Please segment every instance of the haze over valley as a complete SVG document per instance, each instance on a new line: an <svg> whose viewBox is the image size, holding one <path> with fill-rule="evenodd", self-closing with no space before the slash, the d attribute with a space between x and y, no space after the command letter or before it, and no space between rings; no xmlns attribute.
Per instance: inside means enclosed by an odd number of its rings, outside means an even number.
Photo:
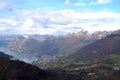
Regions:
<svg viewBox="0 0 120 80"><path fill-rule="evenodd" d="M120 78L120 9L119 11L120 4L120 0L1 0L0 3L0 80L119 80Z"/></svg>

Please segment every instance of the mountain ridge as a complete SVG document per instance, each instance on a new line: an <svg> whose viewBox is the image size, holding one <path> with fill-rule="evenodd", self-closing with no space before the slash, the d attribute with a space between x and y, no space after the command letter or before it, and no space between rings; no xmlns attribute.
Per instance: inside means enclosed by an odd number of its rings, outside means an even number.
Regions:
<svg viewBox="0 0 120 80"><path fill-rule="evenodd" d="M1 57L0 55L0 80L69 80L71 79L78 80L80 79L76 76L67 74L63 72L58 72L50 70L44 70L40 69L37 67L27 63L17 60L10 60L10 59L6 57Z"/></svg>
<svg viewBox="0 0 120 80"><path fill-rule="evenodd" d="M70 57L73 58L74 57L74 59L78 59L82 60L84 56L84 60L86 58L89 62L90 58L92 58L91 54L92 55L93 54L99 54L97 56L95 55L94 58L96 57L97 58L104 57L107 53L107 55L110 54L114 54L112 53L117 54L119 54L120 53L119 49L120 51L120 44L119 46L120 40L120 34L112 34L95 42L91 44L87 45L87 46L80 49L76 52L71 55ZM85 56L89 56L90 57L85 57ZM73 56L78 55L76 57Z"/></svg>
<svg viewBox="0 0 120 80"><path fill-rule="evenodd" d="M47 54L54 55L66 55L70 54L74 52L80 48L85 46L101 38L106 36L107 35L111 33L109 32L98 32L91 34L90 34L86 31L87 32L72 33L72 34L57 36L59 37L55 37L51 39L47 39L41 42L40 43L37 39L36 41L31 38L31 37L27 39L31 39L30 41L32 42L28 44L32 44L32 47L31 47L29 52L29 47L31 46L22 46L28 42L27 40L26 42L26 37L24 37L21 39L18 38L16 39L12 42L11 43L9 46L9 49L12 50L19 52L21 52L22 49L24 52L25 53L33 53L40 52L38 53L43 54L47 55L45 54L49 55ZM33 44L33 42L38 42L35 44ZM24 44L19 44L22 43L23 43L24 41ZM21 47L20 49L18 48Z"/></svg>

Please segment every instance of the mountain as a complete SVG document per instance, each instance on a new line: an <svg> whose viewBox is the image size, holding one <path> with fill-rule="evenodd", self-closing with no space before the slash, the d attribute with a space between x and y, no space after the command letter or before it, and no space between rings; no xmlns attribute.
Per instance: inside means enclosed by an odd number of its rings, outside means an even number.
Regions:
<svg viewBox="0 0 120 80"><path fill-rule="evenodd" d="M43 35L36 34L32 35L22 35L25 37L30 37L37 40L41 42L45 40L49 40L54 38L56 36L48 35Z"/></svg>
<svg viewBox="0 0 120 80"><path fill-rule="evenodd" d="M56 37L50 37L44 40L40 41L40 39L36 39L36 37L19 37L17 38L12 42L11 43L9 46L9 49L12 50L16 51L17 52L32 53L37 53L46 55L63 56L68 55L74 52L80 48L85 46L99 39L108 35L109 34L111 33L109 32L105 32L107 31L102 32L98 31L100 32L96 32L91 34L86 31L82 31L78 33L66 34L68 35L63 35ZM37 34L36 36L38 36Z"/></svg>
<svg viewBox="0 0 120 80"><path fill-rule="evenodd" d="M17 36L18 38L18 35L0 35L0 49L2 47L7 48L7 47L11 41L12 42Z"/></svg>
<svg viewBox="0 0 120 80"><path fill-rule="evenodd" d="M104 76L102 79L103 80L119 80L120 78L120 70L118 71L113 73L109 75Z"/></svg>
<svg viewBox="0 0 120 80"><path fill-rule="evenodd" d="M9 44L9 49L18 52L18 53L30 53L31 52L31 53L34 52L35 53L39 51L36 51L38 46L41 43L37 40L32 38L28 36L25 36L25 37L23 36L18 37L14 41ZM34 51L35 51L35 52Z"/></svg>
<svg viewBox="0 0 120 80"><path fill-rule="evenodd" d="M71 58L75 60L86 61L96 61L94 60L98 61L96 60L101 61L105 59L103 58L107 55L114 54L120 54L120 44L119 46L120 40L120 34L112 34L108 36L97 41L82 48L77 51L69 56L69 58Z"/></svg>
<svg viewBox="0 0 120 80"><path fill-rule="evenodd" d="M61 69L62 70L57 69L59 70L55 69L57 70L44 70L40 69L37 67L30 64L25 63L21 61L16 60L18 61L8 59L7 57L1 57L0 55L0 80L102 80L100 79L105 80L119 80L119 71L117 71L114 73L107 75L102 76L99 74L95 74L98 73L99 69L103 74L103 70L111 70L111 68L105 67L100 67L94 68L90 70L88 69L87 71L83 70L78 71L81 72L77 75L76 73L73 74L72 72L72 74Z"/></svg>
<svg viewBox="0 0 120 80"><path fill-rule="evenodd" d="M51 35L37 35L39 34L33 35L16 35L18 34L14 35L16 34L12 35L4 35L0 34L0 47L4 47L7 48L9 44L15 41L15 39L16 39L20 37L28 37L32 38L41 42L47 39L47 40L50 39L51 39L55 37Z"/></svg>
<svg viewBox="0 0 120 80"><path fill-rule="evenodd" d="M41 68L50 69L57 70L55 69L61 70L61 69L67 72L67 73L74 74L80 76L80 79L83 80L119 80L120 76L119 77L120 63L120 44L119 46L120 40L120 34L118 34L114 33L100 39L86 46L81 48L77 51L66 57L60 58L62 59L57 59L51 62L47 62L46 64L41 62L37 61L32 64L34 64Z"/></svg>
<svg viewBox="0 0 120 80"><path fill-rule="evenodd" d="M117 70L119 70L120 68L120 44L119 46L120 40L120 34L112 34L108 36L100 39L86 46L81 48L75 52L70 55L69 55L66 57L65 57L58 59L58 58L51 61L52 62L48 61L45 62L46 59L43 60L43 62L38 60L39 61L35 61L32 63L40 67L41 68L51 69L52 67L52 69L57 68L70 69L70 71L72 67L72 70L76 69L78 70L82 68L90 68L94 66L101 66L101 64L104 65L108 65L108 67L111 67Z"/></svg>
<svg viewBox="0 0 120 80"><path fill-rule="evenodd" d="M71 80L69 79L74 80L79 80L77 76L67 74L63 72L48 70L44 70L37 68L37 67L30 64L25 63L21 61L16 60L18 61L8 59L7 57L1 57L0 55L0 80Z"/></svg>
<svg viewBox="0 0 120 80"><path fill-rule="evenodd" d="M64 36L60 36L56 42L56 43L60 43L57 45L62 45L58 47L61 48L61 51L65 51L65 53L69 53L67 54L72 53L78 50L78 49L83 47L91 43L95 42L95 41L100 39L108 35L110 33L108 32L95 32L91 34L88 32L83 32L85 31L77 33L69 34ZM61 43L58 42L62 41L61 42Z"/></svg>
<svg viewBox="0 0 120 80"><path fill-rule="evenodd" d="M39 79L43 80L47 80L47 78L52 78L48 73L42 70L41 70L38 68L29 64L27 64L23 62L17 61L13 61L6 58L0 57L0 80L41 80Z"/></svg>
<svg viewBox="0 0 120 80"><path fill-rule="evenodd" d="M12 58L13 56L6 54L5 53L0 51L0 57Z"/></svg>

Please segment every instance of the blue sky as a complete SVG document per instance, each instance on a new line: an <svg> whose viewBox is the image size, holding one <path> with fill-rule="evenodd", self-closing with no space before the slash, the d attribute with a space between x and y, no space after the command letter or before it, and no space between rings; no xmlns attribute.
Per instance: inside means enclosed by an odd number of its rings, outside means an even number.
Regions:
<svg viewBox="0 0 120 80"><path fill-rule="evenodd" d="M101 31L107 30L108 31L120 29L120 9L119 11L120 4L120 0L3 0L1 1L0 2L0 33L5 34L63 34L75 32L78 32L82 30L86 30L90 32L102 30Z"/></svg>

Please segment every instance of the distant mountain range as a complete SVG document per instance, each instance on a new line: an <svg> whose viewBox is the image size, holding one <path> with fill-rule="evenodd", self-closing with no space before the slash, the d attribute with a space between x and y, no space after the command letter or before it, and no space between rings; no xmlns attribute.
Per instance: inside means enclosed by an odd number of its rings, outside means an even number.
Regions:
<svg viewBox="0 0 120 80"><path fill-rule="evenodd" d="M35 66L30 65L32 64L27 64L21 61L9 60L10 55L6 55L4 52L0 52L0 80L119 80L120 66L120 44L119 46L120 40L120 30L113 32L97 32L93 33L83 32L76 33L65 35L55 37L51 36L41 36L37 35L33 36L29 35L25 35L14 37L9 38L3 37L5 38L0 38L2 44L5 40L5 44L1 45L1 47L7 47L11 50L17 52L18 52L18 54L25 53L23 55L26 53L36 54L37 53L40 59L36 61L32 62ZM40 69L36 67L37 66L40 67ZM47 70L41 70L43 69L49 69ZM6 57L1 57L1 56L5 56ZM41 57L42 58L44 59L42 61ZM59 57L59 58L56 57L60 56Z"/></svg>
<svg viewBox="0 0 120 80"><path fill-rule="evenodd" d="M0 35L0 47L6 47L7 48L10 42L12 42L16 37L17 39L18 35Z"/></svg>
<svg viewBox="0 0 120 80"><path fill-rule="evenodd" d="M30 38L26 36L27 37L19 36L21 37L17 37L14 41L13 39L12 43L9 44L9 49L10 49L19 53L30 53L28 52L35 53L39 51L37 50L40 43L38 40L31 38Z"/></svg>
<svg viewBox="0 0 120 80"><path fill-rule="evenodd" d="M119 54L120 56L120 44L119 46L120 40L120 34L112 34L108 36L97 41L82 48L77 51L69 56L69 58L76 59L74 60L87 61L92 61L92 63L95 59L96 60L100 61L105 59L103 58L107 56L105 55L115 54Z"/></svg>
<svg viewBox="0 0 120 80"><path fill-rule="evenodd" d="M37 35L0 35L0 47L8 47L9 44L15 41L15 39L22 37L20 38L24 37L22 38L28 38L29 37L33 39L38 40L40 42L41 42L47 39L47 40L50 39L54 38L54 36L48 35L39 35L35 34Z"/></svg>
<svg viewBox="0 0 120 80"><path fill-rule="evenodd" d="M48 61L45 62L47 62L46 65L44 60L44 62L38 60L38 61L33 62L33 64L38 66L38 67L46 69L59 70L64 70L69 73L72 74L79 75L81 80L119 80L120 76L119 74L120 72L120 44L119 46L120 40L120 34L117 32L113 32L113 33L96 41L81 48L75 52L70 55L66 56L68 57L59 58L61 59L56 59L50 62Z"/></svg>
<svg viewBox="0 0 120 80"><path fill-rule="evenodd" d="M115 65L120 68L120 65L118 64L120 59L119 57L120 55L120 44L119 46L120 40L120 34L112 33L114 34L111 34L96 41L86 46L81 48L75 52L70 55L69 55L66 57L65 57L58 59L51 60L51 63L50 61L46 61L46 63L43 59L43 62L38 60L39 61L37 61L33 63L34 64L42 68L59 68L63 67L61 68L79 67L90 66L96 64L105 64L103 63L107 64L110 63L114 65L112 67L116 66Z"/></svg>
<svg viewBox="0 0 120 80"><path fill-rule="evenodd" d="M40 41L39 36L37 40L35 37L27 36L29 37L25 36L16 38L16 39L9 44L9 49L17 52L28 53L39 53L41 55L51 55L64 56L70 54L74 52L80 48L85 46L89 44L106 36L110 34L112 32L105 32L107 31L102 32L98 31L100 32L96 32L91 34L86 31L86 32L84 31L82 32L69 34L56 37L42 38L42 41Z"/></svg>
<svg viewBox="0 0 120 80"><path fill-rule="evenodd" d="M105 37L106 36L111 34L112 32L103 31L99 31L92 33L90 33L86 31L80 31L82 32L75 33L64 35L59 36L43 35L12 35L0 36L0 45L1 43L0 47L3 47L7 49L3 50L1 51L5 51L9 49L11 51L16 52L14 53L19 53L20 55L24 55L25 53L33 55L36 59L35 60L39 58L38 62L39 61L45 62L48 61L48 62L54 59L70 55L73 53L74 53L79 50L79 49L84 47ZM115 33L119 33L120 31L118 30L118 31L113 32ZM15 54L17 55L19 54ZM24 60L26 60L25 58ZM14 57L14 54L13 55Z"/></svg>

